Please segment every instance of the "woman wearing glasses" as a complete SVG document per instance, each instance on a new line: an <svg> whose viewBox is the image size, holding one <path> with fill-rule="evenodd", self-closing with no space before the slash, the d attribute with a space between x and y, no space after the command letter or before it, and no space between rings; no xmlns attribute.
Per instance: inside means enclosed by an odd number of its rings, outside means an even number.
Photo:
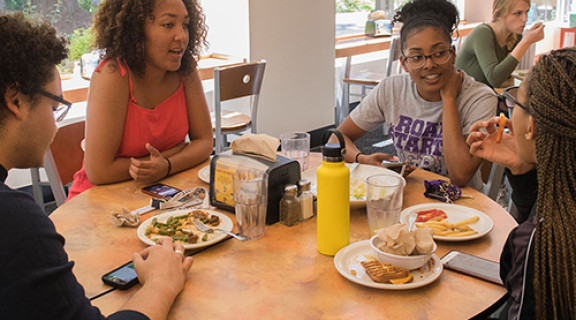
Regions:
<svg viewBox="0 0 576 320"><path fill-rule="evenodd" d="M131 179L148 184L199 164L209 157L213 146L211 121L202 85L193 55L198 55L205 42L206 30L202 11L197 0L148 0L144 1L128 0L107 0L100 5L94 20L95 44L98 49L105 49L104 59L92 76L87 104L86 133L86 146L84 167L74 177L74 182L69 193L69 199L96 184L106 184ZM191 142L184 142L188 135Z"/></svg>
<svg viewBox="0 0 576 320"><path fill-rule="evenodd" d="M510 298L501 318L510 319L576 319L576 218L576 49L570 48L555 51L541 57L536 65L520 87L507 90L505 95L512 109L512 121L507 125L513 133L504 135L500 144L495 142L495 118L475 126L475 131L470 134L471 153L511 167L536 167L538 181L537 202L533 209L533 216L511 232L501 257L501 276L510 294ZM481 133L479 128L485 128L489 134Z"/></svg>
<svg viewBox="0 0 576 320"><path fill-rule="evenodd" d="M456 67L464 71L478 81L486 84L493 88L502 87L505 81L509 78L521 59L532 44L542 40L544 36L544 26L541 22L535 24L522 36L527 20L527 14L530 8L530 0L494 0L492 22L483 24L475 28L469 35L463 44L456 61Z"/></svg>
<svg viewBox="0 0 576 320"><path fill-rule="evenodd" d="M450 177L451 182L460 186L470 185L478 189L483 186L477 172L482 159L470 155L466 139L470 127L477 121L489 119L497 102L497 98L489 88L477 82L462 72L458 72L454 66L455 53L451 41L451 37L458 23L458 12L454 5L445 0L416 0L405 5L394 17L394 23L400 22L404 24L401 30L402 66L407 73L383 79L380 83L345 120L338 128L346 136L348 152L346 156L347 161L378 165L384 160L397 160L393 156L380 153L365 155L358 151L353 142L368 132L374 130L384 122L388 124L389 132L401 161L408 161L412 165L409 172L417 167Z"/></svg>

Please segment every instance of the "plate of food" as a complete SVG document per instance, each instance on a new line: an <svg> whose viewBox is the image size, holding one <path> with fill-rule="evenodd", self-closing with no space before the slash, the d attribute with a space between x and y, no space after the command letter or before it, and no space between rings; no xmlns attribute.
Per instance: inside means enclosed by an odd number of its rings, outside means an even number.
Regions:
<svg viewBox="0 0 576 320"><path fill-rule="evenodd" d="M377 282L371 278L366 268L372 268L380 263L376 257L373 250L370 245L370 240L366 240L354 243L340 250L336 255L334 259L334 264L339 273L347 279L355 283L372 288L390 290L405 290L419 288L427 285L438 279L442 272L443 267L437 255L433 254L431 259L422 267L414 270L408 270L388 265L389 266L382 265L383 268L380 277L374 279L383 283Z"/></svg>
<svg viewBox="0 0 576 320"><path fill-rule="evenodd" d="M378 174L387 173L400 176L399 173L389 169L372 165L358 164L356 168L352 172L350 178L350 207L353 209L365 207L366 202L365 195L365 182L367 177ZM311 181L311 190L314 195L317 196L317 173L318 167L314 167L302 172L302 179L307 179ZM350 170L353 165L352 163L346 163L346 165ZM404 185L406 181L403 179Z"/></svg>
<svg viewBox="0 0 576 320"><path fill-rule="evenodd" d="M198 172L198 176L200 180L208 184L210 184L210 165L207 165L199 170Z"/></svg>
<svg viewBox="0 0 576 320"><path fill-rule="evenodd" d="M155 245L156 241L160 238L166 237L182 243L185 249L192 249L207 246L218 242L226 238L227 234L217 231L207 233L199 231L192 222L192 219L198 219L204 222L207 226L224 230L232 231L234 225L231 219L224 214L211 210L189 209L191 210L176 210L168 212L152 217L141 223L137 230L137 235L140 240L146 244L151 245Z"/></svg>
<svg viewBox="0 0 576 320"><path fill-rule="evenodd" d="M401 222L408 223L410 213L417 213L416 227L420 228L425 227L432 228L434 231L433 239L437 240L458 242L456 241L466 241L480 238L486 235L492 230L494 225L492 219L481 211L471 208L459 205L442 203L427 203L418 205L404 209L401 213Z"/></svg>

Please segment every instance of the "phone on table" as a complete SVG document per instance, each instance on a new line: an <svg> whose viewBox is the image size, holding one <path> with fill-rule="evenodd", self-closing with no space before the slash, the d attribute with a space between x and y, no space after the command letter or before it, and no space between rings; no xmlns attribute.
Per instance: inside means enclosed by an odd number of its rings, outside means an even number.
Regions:
<svg viewBox="0 0 576 320"><path fill-rule="evenodd" d="M167 185L158 183L153 185L144 187L142 188L142 192L153 196L162 198L166 199L170 199L171 198L178 193L182 191L178 189Z"/></svg>
<svg viewBox="0 0 576 320"><path fill-rule="evenodd" d="M446 269L450 269L461 273L479 278L497 284L503 285L502 281L500 278L500 266L499 262L489 260L472 255L456 251L451 251L441 258L441 262Z"/></svg>
<svg viewBox="0 0 576 320"><path fill-rule="evenodd" d="M109 272L102 276L102 281L106 284L121 290L126 290L138 283L137 275L132 262L129 262Z"/></svg>
<svg viewBox="0 0 576 320"><path fill-rule="evenodd" d="M403 167L408 164L405 162L393 162L385 160L383 160L381 164L381 166L385 168L390 169L397 172L401 172Z"/></svg>

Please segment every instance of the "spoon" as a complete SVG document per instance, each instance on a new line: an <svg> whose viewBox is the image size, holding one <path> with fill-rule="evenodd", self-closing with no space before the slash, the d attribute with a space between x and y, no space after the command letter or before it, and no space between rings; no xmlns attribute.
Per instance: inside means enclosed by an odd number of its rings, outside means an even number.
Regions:
<svg viewBox="0 0 576 320"><path fill-rule="evenodd" d="M410 213L409 216L408 224L409 232L412 232L414 228L417 217L417 214L415 213Z"/></svg>

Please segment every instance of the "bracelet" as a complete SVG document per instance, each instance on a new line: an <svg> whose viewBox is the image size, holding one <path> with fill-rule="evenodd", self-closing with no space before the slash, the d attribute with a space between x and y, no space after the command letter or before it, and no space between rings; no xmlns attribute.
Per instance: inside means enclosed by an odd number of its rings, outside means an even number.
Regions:
<svg viewBox="0 0 576 320"><path fill-rule="evenodd" d="M170 160L166 157L165 158L166 162L167 160L168 165L168 169L167 173L164 178L168 177L170 175L172 167L171 164Z"/></svg>
<svg viewBox="0 0 576 320"><path fill-rule="evenodd" d="M362 154L364 153L361 152L357 153L357 154L355 158L355 162L358 163L359 163L358 159L359 155L364 155Z"/></svg>

